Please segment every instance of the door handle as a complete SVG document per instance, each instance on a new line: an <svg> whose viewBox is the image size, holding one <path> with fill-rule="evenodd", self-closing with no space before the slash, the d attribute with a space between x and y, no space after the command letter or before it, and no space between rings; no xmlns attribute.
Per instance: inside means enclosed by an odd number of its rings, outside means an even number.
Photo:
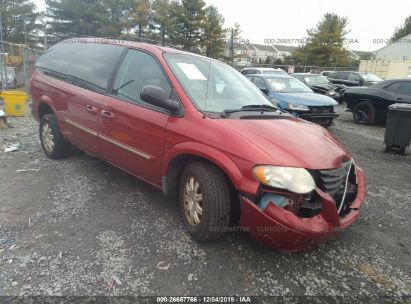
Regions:
<svg viewBox="0 0 411 304"><path fill-rule="evenodd" d="M86 111L94 114L97 114L97 108L93 106L90 105L86 105Z"/></svg>
<svg viewBox="0 0 411 304"><path fill-rule="evenodd" d="M114 114L113 113L106 110L102 110L101 113L101 115L105 118L112 119L114 118Z"/></svg>
<svg viewBox="0 0 411 304"><path fill-rule="evenodd" d="M402 100L404 98L400 97L395 98L398 100Z"/></svg>

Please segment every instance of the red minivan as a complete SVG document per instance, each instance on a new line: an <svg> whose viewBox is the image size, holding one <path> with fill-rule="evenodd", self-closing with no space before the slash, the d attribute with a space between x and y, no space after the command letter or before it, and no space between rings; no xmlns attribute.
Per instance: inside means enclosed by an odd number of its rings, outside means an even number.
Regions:
<svg viewBox="0 0 411 304"><path fill-rule="evenodd" d="M364 174L341 143L326 130L318 125L296 118L279 110L250 82L236 70L216 60L178 50L141 43L91 38L66 40L54 46L39 58L30 84L33 101L33 114L40 123L40 137L43 150L51 159L66 157L73 145L161 189L165 196L179 200L183 220L189 232L195 240L207 240L221 237L225 232L237 230L247 231L259 241L276 248L289 251L304 250L331 238L356 220L365 195Z"/></svg>

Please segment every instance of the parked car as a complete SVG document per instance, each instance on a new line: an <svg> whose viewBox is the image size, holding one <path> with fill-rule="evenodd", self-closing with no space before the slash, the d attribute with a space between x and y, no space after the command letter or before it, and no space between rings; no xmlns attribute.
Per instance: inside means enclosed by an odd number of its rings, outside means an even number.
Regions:
<svg viewBox="0 0 411 304"><path fill-rule="evenodd" d="M288 75L288 73L283 70L279 68L261 68L249 67L241 70L241 74L245 75L254 74L267 74L284 75Z"/></svg>
<svg viewBox="0 0 411 304"><path fill-rule="evenodd" d="M336 85L332 83L324 76L318 74L304 73L295 73L291 75L299 80L305 84L316 93L326 95L332 98L338 102L340 101L340 92L345 89L345 85Z"/></svg>
<svg viewBox="0 0 411 304"><path fill-rule="evenodd" d="M289 112L296 117L299 117L314 122L327 127L331 125L334 118L338 117L334 110L334 106L339 104L336 101L329 97L316 94L308 87L303 83L297 79L290 76L264 75L247 75L246 77L258 87L274 104L278 105L281 109Z"/></svg>
<svg viewBox="0 0 411 304"><path fill-rule="evenodd" d="M162 190L166 197L178 199L184 224L194 240L208 240L218 238L238 224L258 240L273 247L291 251L307 249L334 236L356 220L365 194L364 175L349 153L337 139L324 128L294 117L279 110L250 82L231 67L213 59L181 51L148 44L94 39L71 40L57 44L39 58L30 82L33 114L40 123L39 129L41 145L46 155L54 160L69 155L71 144L122 169Z"/></svg>
<svg viewBox="0 0 411 304"><path fill-rule="evenodd" d="M328 77L328 80L335 84L341 84L347 86L368 86L382 81L384 80L374 74L363 72L340 71L339 71L331 73Z"/></svg>
<svg viewBox="0 0 411 304"><path fill-rule="evenodd" d="M388 108L391 104L404 102L405 103L411 103L411 79L395 79L383 81L368 87L349 88L345 91L343 96L345 101L347 102L347 109L352 111L355 122L359 124L373 124L377 122L385 122L388 114Z"/></svg>
<svg viewBox="0 0 411 304"><path fill-rule="evenodd" d="M15 69L14 67L6 67L5 71L3 67L0 67L0 90L2 87L2 81L4 81L6 85L4 86L8 89L17 87L17 81Z"/></svg>

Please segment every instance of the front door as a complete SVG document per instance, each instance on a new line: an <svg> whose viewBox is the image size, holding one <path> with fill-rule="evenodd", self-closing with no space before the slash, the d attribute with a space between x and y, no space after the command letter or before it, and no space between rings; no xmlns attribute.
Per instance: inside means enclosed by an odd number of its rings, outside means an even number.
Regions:
<svg viewBox="0 0 411 304"><path fill-rule="evenodd" d="M114 83L109 104L103 108L100 114L99 133L102 157L109 162L155 185L161 185L161 164L165 142L166 128L169 114L166 110L148 104L140 99L140 93L145 85L154 85L162 87L169 97L172 93L172 89L163 71L157 61L150 55L142 51L130 49L121 65Z"/></svg>

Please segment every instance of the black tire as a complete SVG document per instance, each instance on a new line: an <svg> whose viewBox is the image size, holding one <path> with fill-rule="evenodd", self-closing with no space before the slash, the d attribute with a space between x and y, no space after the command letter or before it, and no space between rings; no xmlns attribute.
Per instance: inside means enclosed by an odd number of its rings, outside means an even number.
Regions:
<svg viewBox="0 0 411 304"><path fill-rule="evenodd" d="M45 153L49 158L54 159L60 159L68 156L70 152L70 146L64 139L62 135L58 126L56 118L54 114L46 114L40 118L40 126L39 130L41 145ZM50 130L52 146L50 144L44 134Z"/></svg>
<svg viewBox="0 0 411 304"><path fill-rule="evenodd" d="M331 126L333 124L333 120L335 119L332 118L328 120L326 124L323 125L323 127L327 128Z"/></svg>
<svg viewBox="0 0 411 304"><path fill-rule="evenodd" d="M357 124L366 125L371 125L375 123L376 119L376 112L375 108L371 102L367 101L363 101L359 103L353 108L353 114L354 120Z"/></svg>
<svg viewBox="0 0 411 304"><path fill-rule="evenodd" d="M180 199L180 208L184 224L187 228L194 240L202 241L220 238L228 229L230 221L230 190L225 176L222 171L210 163L199 161L195 161L187 165L183 172L180 182L179 201ZM190 218L186 211L186 202L185 197L186 191L186 187L192 177L199 185L199 190L202 196L201 204L202 212L201 218L197 226L190 222Z"/></svg>

